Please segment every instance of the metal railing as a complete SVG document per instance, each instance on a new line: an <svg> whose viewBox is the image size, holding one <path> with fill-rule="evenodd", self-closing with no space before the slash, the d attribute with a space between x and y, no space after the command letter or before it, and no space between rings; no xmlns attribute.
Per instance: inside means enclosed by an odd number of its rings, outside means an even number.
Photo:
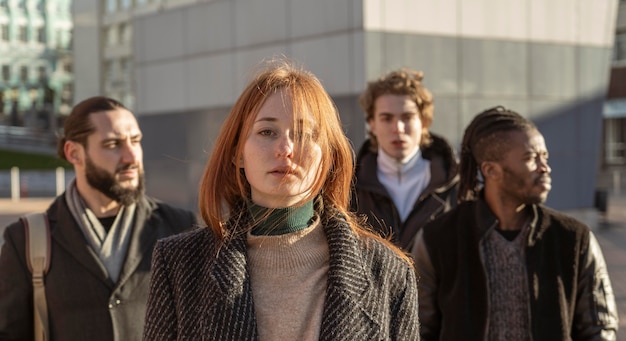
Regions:
<svg viewBox="0 0 626 341"><path fill-rule="evenodd" d="M57 196L63 193L66 188L66 184L74 178L74 171L59 167L54 170L32 171L22 171L15 166L8 171L0 171L0 197L10 197L12 201L17 202L23 198L28 197L48 197Z"/></svg>
<svg viewBox="0 0 626 341"><path fill-rule="evenodd" d="M41 129L21 127L0 125L0 148L27 151L37 151L49 153L53 153L55 151L57 138L52 132Z"/></svg>

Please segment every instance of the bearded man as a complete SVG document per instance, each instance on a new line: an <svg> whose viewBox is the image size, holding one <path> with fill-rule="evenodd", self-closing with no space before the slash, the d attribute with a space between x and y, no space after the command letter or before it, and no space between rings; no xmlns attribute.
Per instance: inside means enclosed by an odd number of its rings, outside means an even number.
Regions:
<svg viewBox="0 0 626 341"><path fill-rule="evenodd" d="M47 302L50 340L141 340L150 279L150 270L153 248L157 240L192 228L196 222L195 215L191 212L166 205L144 194L143 152L141 143L142 133L133 114L118 101L105 97L92 97L81 102L73 108L64 125L64 134L58 141L58 155L73 165L76 176L63 194L56 198L46 212L51 239L50 267L44 279ZM24 226L21 221L6 227L0 259L0 340L33 340L33 292L32 277L27 264Z"/></svg>

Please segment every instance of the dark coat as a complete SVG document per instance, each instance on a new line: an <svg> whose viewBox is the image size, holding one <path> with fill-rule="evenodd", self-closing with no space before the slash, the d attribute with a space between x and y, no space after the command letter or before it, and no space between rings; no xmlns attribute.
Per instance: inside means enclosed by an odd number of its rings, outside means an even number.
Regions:
<svg viewBox="0 0 626 341"><path fill-rule="evenodd" d="M51 263L45 282L51 340L86 340L90 341L141 340L149 286L152 253L156 240L191 228L197 222L192 212L175 208L148 198L141 201L137 207L134 227L126 260L117 283L112 282L95 253L91 249L69 210L64 195L55 200L47 211L51 233ZM25 233L21 222L8 226L4 234L4 243L0 256L0 322L0 340L33 340L33 292L31 275L25 261Z"/></svg>
<svg viewBox="0 0 626 341"><path fill-rule="evenodd" d="M617 313L614 297L603 256L595 238L588 227L572 218L543 206L533 206L535 217L526 240L525 252L529 294L529 314L532 340L614 340L618 324ZM414 255L417 270L420 277L419 283L421 332L423 340L487 340L489 313L489 296L485 266L481 258L480 244L487 232L495 228L498 220L482 199L464 203L426 226L418 239Z"/></svg>
<svg viewBox="0 0 626 341"><path fill-rule="evenodd" d="M386 237L390 235L396 244L407 251L412 248L415 236L424 225L449 210L456 205L457 187L458 180L457 171L457 162L452 148L446 140L441 137L431 133L433 141L429 146L421 148L423 158L430 161L431 181L419 196L406 220L402 222L393 200L384 186L377 177L377 153L371 151L371 141L367 140L361 148L357 157L357 163L355 187L356 194L353 196L352 209L358 213L366 215L368 223L380 234Z"/></svg>
<svg viewBox="0 0 626 341"><path fill-rule="evenodd" d="M153 276L146 320L145 340L258 340L255 313L247 261L246 241L247 213L241 219L237 213L231 221L229 231L237 231L232 239L223 242L218 240L210 228L201 229L169 238L157 243L153 263ZM357 238L349 226L341 219L321 219L328 242L330 255L327 292L324 304L320 340L419 340L417 312L417 291L413 267L380 242L369 238ZM241 224L234 225L235 220Z"/></svg>

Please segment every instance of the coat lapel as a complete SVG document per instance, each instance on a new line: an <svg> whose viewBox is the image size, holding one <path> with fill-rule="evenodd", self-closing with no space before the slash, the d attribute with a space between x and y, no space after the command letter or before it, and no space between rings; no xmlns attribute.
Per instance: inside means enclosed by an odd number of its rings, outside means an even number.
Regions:
<svg viewBox="0 0 626 341"><path fill-rule="evenodd" d="M370 340L379 339L381 330L375 311L375 307L370 306L377 302L375 289L371 285L372 281L364 267L363 253L359 251L356 238L347 224L343 221L332 220L324 223L324 227L329 246L330 258L327 295L324 307L324 314L320 339L325 340L350 339L366 339Z"/></svg>
<svg viewBox="0 0 626 341"><path fill-rule="evenodd" d="M219 339L254 340L258 339L258 335L250 279L248 271L246 235L244 231L237 231L230 241L225 242L224 247L218 247L215 255L208 256L213 260L209 269L209 275L206 279L201 299L210 306L205 312L202 320L203 329L208 340ZM247 226L247 223L236 220L239 226ZM246 220L245 213L242 218Z"/></svg>
<svg viewBox="0 0 626 341"><path fill-rule="evenodd" d="M55 241L70 255L96 277L109 286L113 287L113 283L109 278L106 270L94 252L89 246L78 225L73 218L65 201L65 195L59 197L48 211L48 216L51 226L54 226L50 237Z"/></svg>
<svg viewBox="0 0 626 341"><path fill-rule="evenodd" d="M161 234L159 234L163 227L161 224L146 224L156 207L144 197L138 204L135 213L131 238L124 264L122 268L118 282L116 286L120 287L131 277L144 258L151 259L152 251L157 240Z"/></svg>

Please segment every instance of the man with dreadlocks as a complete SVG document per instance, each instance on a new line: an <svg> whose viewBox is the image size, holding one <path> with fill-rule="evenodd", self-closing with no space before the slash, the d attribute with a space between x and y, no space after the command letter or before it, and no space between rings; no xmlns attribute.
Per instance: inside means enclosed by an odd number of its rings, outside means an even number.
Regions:
<svg viewBox="0 0 626 341"><path fill-rule="evenodd" d="M595 237L588 227L570 217L543 206L551 186L548 152L542 135L533 123L514 112L499 106L485 111L476 116L466 129L461 145L459 206L424 227L417 237L413 252L419 277L419 312L422 340L615 340L618 322L615 300L603 256Z"/></svg>
<svg viewBox="0 0 626 341"><path fill-rule="evenodd" d="M390 236L397 245L408 251L413 246L416 233L429 221L447 211L456 204L457 162L453 149L445 139L429 131L433 118L433 96L422 84L423 72L409 69L400 69L392 71L377 80L369 82L359 101L364 111L369 130L369 137L358 152L355 187L356 192L352 206L353 210L365 216L376 231L385 236Z"/></svg>

